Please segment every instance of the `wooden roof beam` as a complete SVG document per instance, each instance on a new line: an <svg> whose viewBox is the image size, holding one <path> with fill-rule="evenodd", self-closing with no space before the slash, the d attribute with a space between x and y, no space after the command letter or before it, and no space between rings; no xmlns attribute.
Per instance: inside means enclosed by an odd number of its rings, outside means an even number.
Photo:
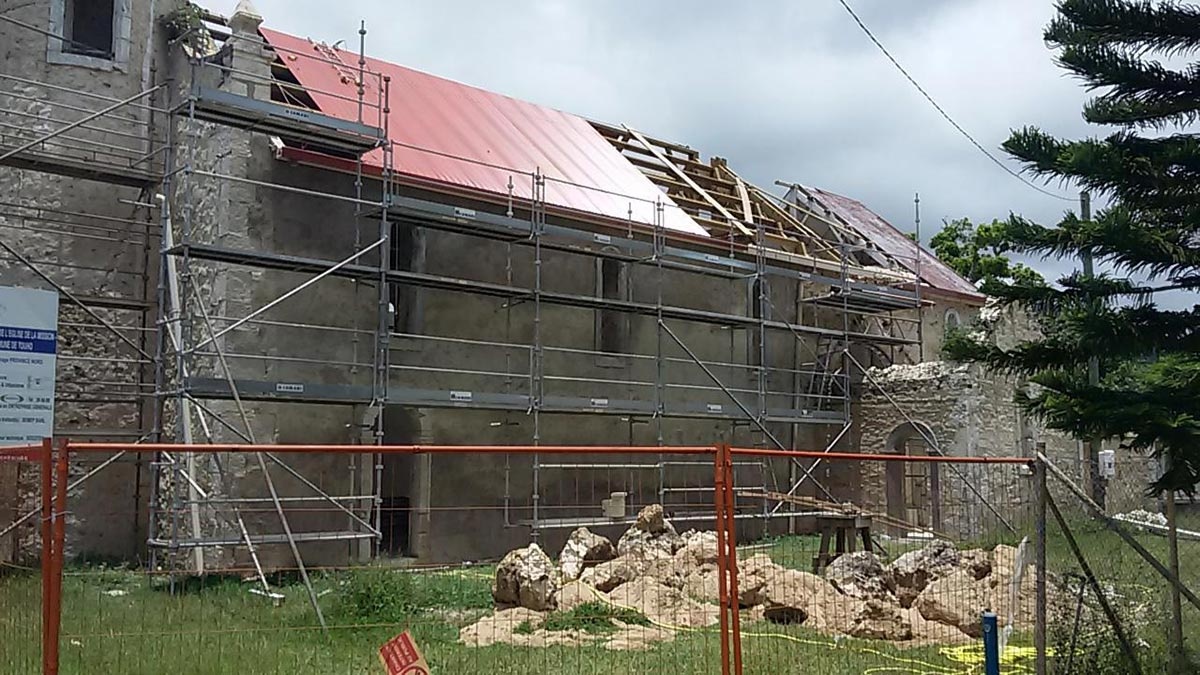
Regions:
<svg viewBox="0 0 1200 675"><path fill-rule="evenodd" d="M746 236L753 236L753 232L736 218L721 204L706 191L702 188L688 175L681 168L671 163L670 168L674 169L673 173L712 206L719 213ZM665 164L669 162L645 137L635 130L625 127L632 135Z"/></svg>
<svg viewBox="0 0 1200 675"><path fill-rule="evenodd" d="M591 125L601 134L611 139L616 139L624 143L626 139L632 138L628 128L616 126L590 120ZM661 147L667 149L687 155L694 161L698 161L700 156L699 151L688 146L654 138L646 139Z"/></svg>

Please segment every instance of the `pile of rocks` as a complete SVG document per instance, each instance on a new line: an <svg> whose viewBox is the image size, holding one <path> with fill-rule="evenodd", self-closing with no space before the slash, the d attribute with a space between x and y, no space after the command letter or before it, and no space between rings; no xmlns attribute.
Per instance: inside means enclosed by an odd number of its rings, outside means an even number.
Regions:
<svg viewBox="0 0 1200 675"><path fill-rule="evenodd" d="M583 527L572 532L556 563L535 544L510 552L498 566L492 591L498 611L461 631L460 642L477 647L499 642L523 645L574 644L598 640L611 649L636 649L674 638L675 629L712 626L718 622L717 540L714 532L677 532L656 504L642 510L633 526L614 544ZM1017 550L1009 546L959 551L947 542L935 541L923 549L908 552L887 564L868 551L842 555L827 567L824 577L781 566L762 553L739 560L739 603L746 621L762 620L786 624L803 624L827 634L917 644L964 642L980 635L980 613L986 608L995 611L1006 625L1011 614L1018 629L1031 627L1034 614L1034 580L1031 568L1016 586ZM643 612L652 627L619 625L617 633L600 636L570 631L546 631L540 627L547 613L598 600Z"/></svg>

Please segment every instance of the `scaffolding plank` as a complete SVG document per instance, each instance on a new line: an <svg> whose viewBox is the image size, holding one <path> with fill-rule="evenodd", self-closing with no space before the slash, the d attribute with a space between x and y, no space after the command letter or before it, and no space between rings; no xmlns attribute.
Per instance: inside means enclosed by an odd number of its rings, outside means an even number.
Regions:
<svg viewBox="0 0 1200 675"><path fill-rule="evenodd" d="M369 386L340 385L311 382L239 380L234 381L240 397L249 400L276 400L294 402L356 404L371 402L373 389ZM220 378L188 377L184 382L185 390L199 398L210 398L227 399L232 398L233 394L226 379Z"/></svg>
<svg viewBox="0 0 1200 675"><path fill-rule="evenodd" d="M189 100L197 118L211 122L273 135L310 147L328 149L360 155L378 147L385 137L382 129L359 122L341 119L314 111L262 100L213 88L196 87Z"/></svg>
<svg viewBox="0 0 1200 675"><path fill-rule="evenodd" d="M108 184L139 188L158 183L162 177L150 171L127 166L50 153L38 152L29 150L5 159L1 164L15 168L94 181ZM0 155L9 149L0 144Z"/></svg>
<svg viewBox="0 0 1200 675"><path fill-rule="evenodd" d="M827 307L840 308L844 304L853 310L872 312L884 312L906 310L915 310L919 306L915 298L908 299L890 294L880 294L862 290L848 289L844 291L835 288L833 292L803 299L803 301Z"/></svg>
<svg viewBox="0 0 1200 675"><path fill-rule="evenodd" d="M427 389L391 385L388 390L387 404L414 407L441 408L459 408L506 411L527 411L533 403L529 395L477 390ZM285 382L248 380L235 380L239 397L245 400L270 400L320 404L362 404L371 402L371 387L290 381ZM540 411L546 413L652 416L655 411L654 401L649 399L602 398L599 391L595 397L548 396L541 401ZM716 419L731 421L749 421L736 405L725 403L685 402L663 404L663 415L671 418ZM844 423L844 415L839 411L808 409L768 408L766 422L825 424ZM186 391L199 398L230 399L234 395L225 379L192 377L185 380Z"/></svg>
<svg viewBox="0 0 1200 675"><path fill-rule="evenodd" d="M187 549L226 546L244 546L247 538L230 536L226 537L174 539L176 540L150 539L148 545L158 548L178 548ZM374 539L376 535L370 532L335 531L333 532L308 532L292 533L291 540L297 543L331 541L343 541L367 539ZM290 537L285 534L264 534L260 535L250 535L249 540L254 544L279 544L288 543Z"/></svg>

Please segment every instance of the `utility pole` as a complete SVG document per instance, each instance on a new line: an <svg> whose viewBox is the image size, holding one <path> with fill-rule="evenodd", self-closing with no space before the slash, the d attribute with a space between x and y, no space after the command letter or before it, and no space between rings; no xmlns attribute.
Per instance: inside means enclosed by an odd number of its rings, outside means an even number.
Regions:
<svg viewBox="0 0 1200 675"><path fill-rule="evenodd" d="M1171 619L1169 635L1169 642L1172 658L1171 662L1172 672L1181 673L1187 672L1187 659L1185 655L1182 622L1182 612L1180 593L1178 587L1172 584L1170 589L1171 609ZM1178 532L1176 514L1176 492L1173 488L1166 492L1166 513L1168 528L1168 562L1170 571L1178 578L1179 566Z"/></svg>
<svg viewBox="0 0 1200 675"><path fill-rule="evenodd" d="M916 296L918 319L917 325L918 339L918 362L924 362L924 322L923 305L921 295L921 237L920 202L919 193L914 193L915 244L916 253L915 270L915 282L914 287Z"/></svg>
<svg viewBox="0 0 1200 675"><path fill-rule="evenodd" d="M1085 488L1094 501L1103 508L1105 504L1105 492L1102 478L1099 471L1099 455L1102 443L1102 438L1094 436L1085 442L1086 453L1083 470ZM1097 356L1093 355L1088 359L1088 382L1091 387L1099 384L1099 362ZM1090 193L1085 190L1080 192L1080 215L1082 220L1086 222L1091 220L1091 210ZM1082 257L1083 276L1090 278L1094 276L1094 261L1090 251L1085 251Z"/></svg>

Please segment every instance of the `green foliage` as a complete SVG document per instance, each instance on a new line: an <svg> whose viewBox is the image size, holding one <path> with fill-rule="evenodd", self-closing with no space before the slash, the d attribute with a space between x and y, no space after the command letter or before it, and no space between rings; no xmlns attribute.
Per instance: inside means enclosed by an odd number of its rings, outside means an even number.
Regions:
<svg viewBox="0 0 1200 675"><path fill-rule="evenodd" d="M521 622L514 628L513 632L516 634L528 635L534 633L534 628L530 621L526 620Z"/></svg>
<svg viewBox="0 0 1200 675"><path fill-rule="evenodd" d="M493 606L489 583L484 579L459 573L413 572L382 568L371 568L350 572L338 580L341 586L337 611L346 618L363 622L398 622L432 609L486 609Z"/></svg>
<svg viewBox="0 0 1200 675"><path fill-rule="evenodd" d="M163 16L160 20L169 39L186 47L194 54L210 53L216 50L212 36L204 25L203 13L200 7L192 3L186 3L177 9Z"/></svg>
<svg viewBox="0 0 1200 675"><path fill-rule="evenodd" d="M976 225L964 218L944 223L944 228L931 238L931 245L937 257L970 282L975 283L1015 282L1031 285L1044 285L1044 279L1038 272L1021 263L1013 263L1006 254L1008 250L999 235L1004 225L998 221L988 224Z"/></svg>
<svg viewBox="0 0 1200 675"><path fill-rule="evenodd" d="M550 613L541 627L549 631L565 631L572 630L590 633L614 633L618 628L614 620L627 624L646 626L651 625L649 619L639 611L617 607L604 602L594 601L579 605L568 611Z"/></svg>
<svg viewBox="0 0 1200 675"><path fill-rule="evenodd" d="M203 29L201 10L196 4L188 3L163 16L161 21L172 39L176 39L193 32L199 31Z"/></svg>
<svg viewBox="0 0 1200 675"><path fill-rule="evenodd" d="M1039 387L1020 396L1017 401L1055 428L1080 438L1109 437L1163 456L1169 469L1151 488L1191 491L1200 478L1200 304L1189 310L1162 309L1156 301L1163 290L1192 295L1200 290L1200 139L1188 125L1200 117L1200 62L1193 57L1200 46L1200 8L1178 2L1145 2L1138 0L1061 0L1044 37L1059 53L1059 63L1099 95L1084 107L1085 117L1092 123L1117 126L1117 131L1103 138L1060 140L1032 126L1015 131L1003 147L1031 171L1048 179L1073 182L1109 203L1088 220L1070 213L1056 226L1046 226L1015 216L978 230L952 229L943 239L946 256L981 276L983 291L1026 308L1042 326L1045 337L1004 349L960 335L948 339L945 352L951 358L982 361L998 370L1025 375ZM1075 274L1060 280L1057 288L997 272L987 254L1009 251L1071 257L1087 255L1127 276ZM978 236L994 247L976 258L970 245ZM1090 382L1088 361L1099 363L1099 383ZM1175 133L1139 134L1145 127L1160 132L1172 126ZM1150 280L1134 282L1133 273Z"/></svg>

